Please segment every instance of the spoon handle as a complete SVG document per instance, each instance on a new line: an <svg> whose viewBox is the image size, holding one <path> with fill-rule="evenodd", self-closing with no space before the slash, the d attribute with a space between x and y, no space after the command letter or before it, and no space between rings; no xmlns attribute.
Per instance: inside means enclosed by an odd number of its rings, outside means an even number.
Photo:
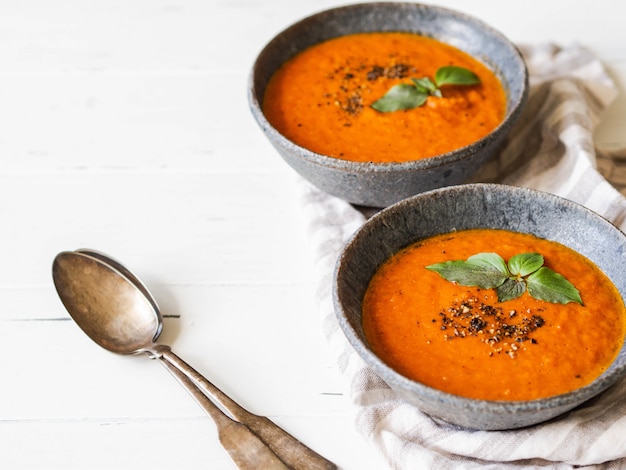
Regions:
<svg viewBox="0 0 626 470"><path fill-rule="evenodd" d="M238 421L246 426L273 450L275 454L292 470L336 470L337 466L302 443L297 439L267 418L251 413L242 407L204 377L169 349L159 344L160 357L183 373L201 389L209 398L223 407Z"/></svg>
<svg viewBox="0 0 626 470"><path fill-rule="evenodd" d="M225 450L235 465L241 470L256 470L260 468L275 470L290 470L265 443L246 426L230 418L219 409L188 376L171 363L161 357L160 361L174 376L193 397L213 420L217 427L219 440Z"/></svg>

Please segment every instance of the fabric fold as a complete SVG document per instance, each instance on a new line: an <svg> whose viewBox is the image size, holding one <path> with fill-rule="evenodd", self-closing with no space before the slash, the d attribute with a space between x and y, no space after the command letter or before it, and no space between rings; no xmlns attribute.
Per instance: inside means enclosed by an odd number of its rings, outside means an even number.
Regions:
<svg viewBox="0 0 626 470"><path fill-rule="evenodd" d="M356 427L370 443L380 451L392 469L434 468L441 469L499 469L536 468L567 469L576 468L617 469L626 468L626 382L620 383L590 402L555 420L524 429L507 431L472 431L460 429L430 417L398 396L362 361L343 336L335 316L332 299L332 281L336 260L345 242L366 220L366 214L350 204L321 192L303 180L298 180L299 201L314 257L316 288L315 296L330 349L345 380L346 391L353 405ZM583 47L574 46L562 49L551 44L520 47L528 66L530 77L530 90L528 103L519 120L496 157L488 163L473 177L471 181L492 182L527 187L556 194L584 205L602 215L621 229L626 229L626 199L620 191L626 191L626 150L599 151L594 147L593 134L603 111L617 96L616 88L599 60Z"/></svg>

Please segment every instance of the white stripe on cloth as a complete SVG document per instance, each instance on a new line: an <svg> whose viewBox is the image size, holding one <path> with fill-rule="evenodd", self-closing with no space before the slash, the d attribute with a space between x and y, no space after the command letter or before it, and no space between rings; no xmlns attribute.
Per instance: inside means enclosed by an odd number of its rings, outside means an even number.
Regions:
<svg viewBox="0 0 626 470"><path fill-rule="evenodd" d="M367 366L350 346L340 330L332 304L332 277L337 257L345 242L366 220L365 214L347 203L324 193L299 179L299 200L315 261L316 295L324 331L331 351L345 379L346 389L353 405L356 427L384 456L392 469L434 468L438 469L577 468L611 469L626 468L626 383L621 383L592 401L557 420L520 430L504 431L471 431L458 429L430 417L399 397ZM610 220L622 229L626 229L626 198L615 188L626 188L626 151L598 152L593 146L593 131L601 117L601 113L617 95L616 89L601 63L585 49L577 46L561 49L549 44L530 47L521 47L529 68L531 89L527 106L499 154L474 177L473 181L495 182L532 188L553 193L583 204Z"/></svg>

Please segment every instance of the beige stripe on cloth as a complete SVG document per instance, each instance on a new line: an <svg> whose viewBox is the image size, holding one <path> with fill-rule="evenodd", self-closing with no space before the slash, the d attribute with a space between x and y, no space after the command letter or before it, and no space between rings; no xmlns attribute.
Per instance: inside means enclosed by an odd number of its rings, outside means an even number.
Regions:
<svg viewBox="0 0 626 470"><path fill-rule="evenodd" d="M380 451L393 469L475 469L540 468L560 469L579 468L626 468L626 383L620 383L601 396L555 421L515 431L474 431L460 430L430 417L399 397L358 357L341 332L335 317L332 301L332 276L338 254L349 236L365 222L365 216L350 204L321 192L304 181L299 181L301 206L315 260L316 295L326 337L346 384L346 391L353 405L356 427L372 445ZM481 170L473 180L495 182L543 190L574 200L601 214L622 229L626 229L626 200L620 192L626 189L626 151L602 152L594 148L593 131L603 111L616 97L616 89L602 65L591 53L581 47L559 48L550 45L521 47L529 68L531 89L525 111L499 155Z"/></svg>

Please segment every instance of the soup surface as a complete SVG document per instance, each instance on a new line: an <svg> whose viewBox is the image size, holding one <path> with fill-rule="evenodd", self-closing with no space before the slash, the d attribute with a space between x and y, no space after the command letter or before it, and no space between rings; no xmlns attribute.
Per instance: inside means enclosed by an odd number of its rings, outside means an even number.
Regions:
<svg viewBox="0 0 626 470"><path fill-rule="evenodd" d="M485 136L501 123L505 113L506 97L499 79L483 64L462 51L433 39L411 33L361 33L328 40L303 51L282 65L269 81L263 101L263 110L270 123L285 136L299 145L321 154L341 159L360 161L395 162L427 158L465 146ZM442 98L430 96L423 106L408 110L382 113L371 108L371 104L383 96L393 86L400 83L411 83L411 78L433 77L440 67L451 65L462 67L475 73L480 78L480 84L469 86L442 86Z"/></svg>
<svg viewBox="0 0 626 470"><path fill-rule="evenodd" d="M401 374L432 387L461 396L491 400L530 400L567 392L593 381L610 365L622 346L626 328L626 312L621 296L610 280L591 261L565 246L530 235L498 230L468 230L437 236L410 246L386 262L373 277L363 302L363 325L368 342L381 359ZM425 266L452 260L463 260L480 252L495 252L506 260L519 253L535 252L544 255L544 265L562 275L579 290L583 302L555 303L535 299L526 292L516 299L500 302L494 290L463 286L447 280Z"/></svg>

